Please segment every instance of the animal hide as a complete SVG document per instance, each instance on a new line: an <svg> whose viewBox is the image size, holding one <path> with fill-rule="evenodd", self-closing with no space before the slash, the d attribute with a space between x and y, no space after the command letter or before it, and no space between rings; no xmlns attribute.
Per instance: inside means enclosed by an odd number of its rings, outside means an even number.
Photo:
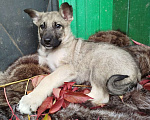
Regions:
<svg viewBox="0 0 150 120"><path fill-rule="evenodd" d="M60 110L55 114L51 115L54 120L76 120L74 119L83 120L98 120L98 118L102 120L127 120L125 119L134 120L146 120L150 119L150 91L147 91L142 89L140 90L135 90L132 92L125 95L123 99L123 103L121 100L118 96L111 96L110 98L110 102L105 106L101 108L93 109L86 108L82 106L75 104L69 105L68 108Z"/></svg>
<svg viewBox="0 0 150 120"><path fill-rule="evenodd" d="M53 120L99 120L121 120L119 119L126 120L126 119L133 120L146 120L150 119L150 91L144 90L145 89L141 89L139 90L135 90L131 92L126 94L123 98L123 100L122 100L117 96L112 96L110 97L110 101L106 106L102 107L96 107L91 108L91 106L87 104L70 104L67 108L63 109L62 109L56 113L50 115L52 119ZM29 116L20 114L16 109L16 106L18 105L14 105L13 108L14 111L17 116L22 120L28 120L28 117ZM6 115L9 115L10 117L10 112L7 107L7 110L9 111L3 110L3 115L1 110L0 118L5 118L1 120L6 120L9 118L6 119ZM36 120L36 117L31 117L31 120Z"/></svg>
<svg viewBox="0 0 150 120"><path fill-rule="evenodd" d="M93 35L91 35L88 39L88 41L97 42L105 42L113 44L117 46L124 47L122 46L127 46L131 44L128 36L127 36L121 32L119 31L108 31L104 32L98 32Z"/></svg>
<svg viewBox="0 0 150 120"><path fill-rule="evenodd" d="M36 54L31 55L25 56L20 58L9 67L8 68L5 72L0 72L0 85L3 85L7 83L13 82L19 80L30 78L37 75L45 74L49 74L50 72L49 68L46 66L40 66L38 63L38 55ZM17 104L21 98L25 93L25 89L27 82L19 82L21 83L11 85L7 87L6 86L6 91L8 99L11 105ZM9 111L8 105L5 98L4 93L4 92L3 88L0 88L0 120L9 120L7 119L11 117L10 109ZM29 90L33 89L32 85L30 84L29 83L28 90Z"/></svg>

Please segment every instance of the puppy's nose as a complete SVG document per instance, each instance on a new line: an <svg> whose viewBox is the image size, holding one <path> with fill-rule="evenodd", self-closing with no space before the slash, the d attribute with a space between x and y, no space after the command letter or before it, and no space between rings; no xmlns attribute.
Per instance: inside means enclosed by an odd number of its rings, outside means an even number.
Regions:
<svg viewBox="0 0 150 120"><path fill-rule="evenodd" d="M45 38L44 41L45 44L50 44L51 40L50 38Z"/></svg>

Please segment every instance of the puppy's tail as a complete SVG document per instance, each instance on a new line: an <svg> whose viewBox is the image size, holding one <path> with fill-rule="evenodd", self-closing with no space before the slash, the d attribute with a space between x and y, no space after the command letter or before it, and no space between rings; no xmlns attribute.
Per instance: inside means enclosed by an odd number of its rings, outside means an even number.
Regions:
<svg viewBox="0 0 150 120"><path fill-rule="evenodd" d="M107 82L106 85L109 93L113 95L122 95L128 92L134 87L137 85L133 82L131 82L123 84L118 84L121 83L119 82L124 83L120 81L122 81L126 78L130 77L127 75L114 75L110 77Z"/></svg>

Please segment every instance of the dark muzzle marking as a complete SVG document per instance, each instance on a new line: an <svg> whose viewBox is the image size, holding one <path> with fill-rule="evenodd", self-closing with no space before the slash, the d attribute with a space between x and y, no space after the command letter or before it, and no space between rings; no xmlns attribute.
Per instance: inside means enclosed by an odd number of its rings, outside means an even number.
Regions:
<svg viewBox="0 0 150 120"><path fill-rule="evenodd" d="M61 42L62 41L57 38L50 37L46 37L43 36L42 40L41 38L41 44L45 47L50 48L50 47L54 48L58 47L61 43Z"/></svg>

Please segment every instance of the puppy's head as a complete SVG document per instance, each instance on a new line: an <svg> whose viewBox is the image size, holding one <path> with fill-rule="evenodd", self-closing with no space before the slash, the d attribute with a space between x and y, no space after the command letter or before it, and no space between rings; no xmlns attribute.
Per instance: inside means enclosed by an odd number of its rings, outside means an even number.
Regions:
<svg viewBox="0 0 150 120"><path fill-rule="evenodd" d="M60 8L59 12L55 11L51 12L39 12L35 10L31 9L25 9L24 11L33 19L33 23L38 26L38 33L39 41L45 48L50 49L58 47L61 44L66 42L66 38L69 33L70 35L70 24L73 19L73 11L72 6L71 6L67 3L63 3L60 7Z"/></svg>

